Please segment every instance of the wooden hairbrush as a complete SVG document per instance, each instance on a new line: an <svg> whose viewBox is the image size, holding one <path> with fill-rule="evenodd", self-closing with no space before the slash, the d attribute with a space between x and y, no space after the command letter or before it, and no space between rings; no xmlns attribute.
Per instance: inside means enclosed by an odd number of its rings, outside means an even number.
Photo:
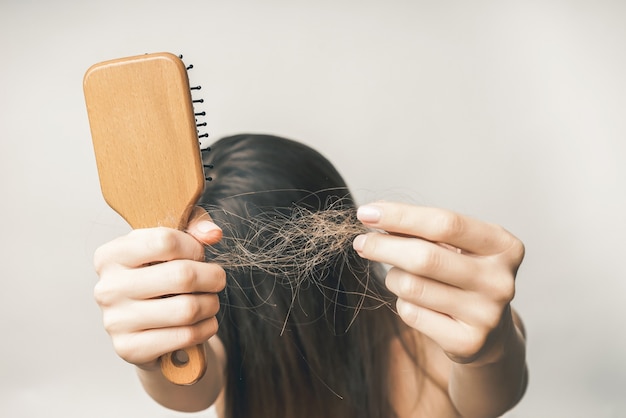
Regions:
<svg viewBox="0 0 626 418"><path fill-rule="evenodd" d="M102 194L108 205L124 218L133 229L161 226L182 229L186 226L194 205L203 191L205 182L196 121L186 67L180 58L170 53L155 53L107 61L92 66L85 74L83 86ZM193 384L202 377L206 369L205 353L202 344L163 355L160 360L162 373L171 382L181 385Z"/></svg>

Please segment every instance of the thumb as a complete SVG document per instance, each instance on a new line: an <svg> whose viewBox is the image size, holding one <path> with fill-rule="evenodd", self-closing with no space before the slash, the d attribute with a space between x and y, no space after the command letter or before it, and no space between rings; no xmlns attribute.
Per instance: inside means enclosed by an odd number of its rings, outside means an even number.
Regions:
<svg viewBox="0 0 626 418"><path fill-rule="evenodd" d="M222 229L213 222L208 212L202 208L196 206L192 212L186 231L188 233L202 243L207 245L214 244L221 240L222 236Z"/></svg>

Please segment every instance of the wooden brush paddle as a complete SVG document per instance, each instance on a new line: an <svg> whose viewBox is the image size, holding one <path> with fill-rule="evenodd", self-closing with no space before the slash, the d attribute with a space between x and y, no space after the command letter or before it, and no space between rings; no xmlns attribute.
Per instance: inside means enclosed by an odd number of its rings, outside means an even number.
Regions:
<svg viewBox="0 0 626 418"><path fill-rule="evenodd" d="M178 56L167 53L155 53L109 61L93 65L84 76L84 91L102 194L107 203L135 229L160 226L183 229L186 225L194 205L203 191L205 180L200 152L196 123L186 67ZM162 356L160 360L163 375L173 383L183 385L193 384L204 375L206 367L205 353L202 344Z"/></svg>

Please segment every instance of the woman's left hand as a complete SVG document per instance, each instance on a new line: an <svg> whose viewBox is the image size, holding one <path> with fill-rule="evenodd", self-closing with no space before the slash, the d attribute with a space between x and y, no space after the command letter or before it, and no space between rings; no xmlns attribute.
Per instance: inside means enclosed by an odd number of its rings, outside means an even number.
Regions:
<svg viewBox="0 0 626 418"><path fill-rule="evenodd" d="M354 242L354 248L362 257L393 266L386 277L386 285L397 297L397 313L408 325L433 339L454 362L465 364L486 364L500 360L503 354L503 344L515 329L510 303L515 294L515 276L524 256L524 247L521 241L501 227L441 209L386 202L378 202L358 208L358 217L365 225L385 232L373 232L358 236Z"/></svg>

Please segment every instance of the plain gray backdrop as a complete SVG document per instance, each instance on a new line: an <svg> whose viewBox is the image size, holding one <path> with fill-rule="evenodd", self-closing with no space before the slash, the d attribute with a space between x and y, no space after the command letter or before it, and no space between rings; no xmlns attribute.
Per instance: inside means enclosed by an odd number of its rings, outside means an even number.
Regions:
<svg viewBox="0 0 626 418"><path fill-rule="evenodd" d="M186 62L194 64L190 81L201 84L211 139L239 132L271 133L294 138L316 147L340 168L361 203L379 198L445 207L503 225L526 242L527 256L519 275L515 304L527 325L530 384L525 398L507 417L626 417L625 257L626 1L368 1L206 1L110 0L101 2L0 0L0 170L2 203L0 207L2 258L0 265L0 417L185 417L157 406L141 390L131 367L115 356L91 293L97 278L91 265L93 250L103 243L130 230L101 198L82 92L82 78L88 67L100 61L149 52L167 51L185 54Z"/></svg>

